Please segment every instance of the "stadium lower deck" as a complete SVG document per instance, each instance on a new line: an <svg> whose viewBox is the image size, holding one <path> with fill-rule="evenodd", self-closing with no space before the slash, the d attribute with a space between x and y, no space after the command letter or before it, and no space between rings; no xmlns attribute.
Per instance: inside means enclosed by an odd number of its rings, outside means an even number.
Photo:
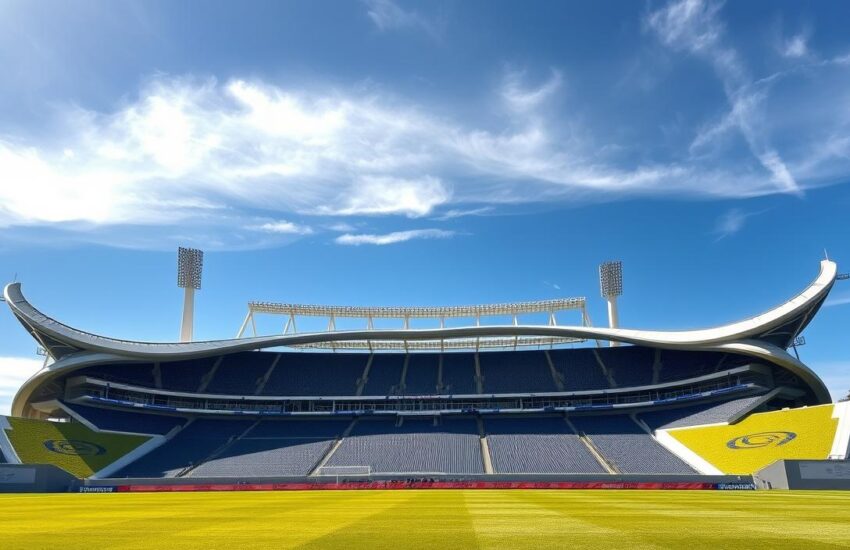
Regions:
<svg viewBox="0 0 850 550"><path fill-rule="evenodd" d="M0 495L0 548L8 550L61 547L65 550L97 548L147 549L169 547L209 549L243 548L370 549L420 548L495 549L627 548L634 549L681 548L703 549L734 548L816 549L850 547L850 492L798 492L584 491L410 490L404 491L331 492L50 495Z"/></svg>
<svg viewBox="0 0 850 550"><path fill-rule="evenodd" d="M548 482L567 475L605 476L644 474L675 476L750 474L779 458L827 459L835 448L842 408L831 405L775 410L805 403L805 392L766 366L731 354L670 352L632 346L620 348L536 351L429 354L353 354L245 352L188 362L96 366L76 370L47 388L35 408L65 422L17 418L1 419L0 449L25 464L52 463L83 479L177 479L206 484L210 479L249 480L268 478L318 479L404 477L467 480L533 478ZM752 434L794 434L791 439L748 443L739 448L729 442ZM503 391L514 387L515 393L485 393L484 388ZM471 394L446 393L454 387ZM624 400L618 403L599 403L605 399Z"/></svg>

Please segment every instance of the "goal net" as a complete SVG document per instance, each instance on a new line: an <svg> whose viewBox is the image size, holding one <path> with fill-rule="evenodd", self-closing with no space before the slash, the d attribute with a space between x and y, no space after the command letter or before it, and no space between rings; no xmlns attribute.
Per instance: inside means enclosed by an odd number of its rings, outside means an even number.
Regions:
<svg viewBox="0 0 850 550"><path fill-rule="evenodd" d="M322 476L334 476L338 478L344 476L369 476L371 473L371 467L367 465L363 466L323 466L318 470L317 475Z"/></svg>

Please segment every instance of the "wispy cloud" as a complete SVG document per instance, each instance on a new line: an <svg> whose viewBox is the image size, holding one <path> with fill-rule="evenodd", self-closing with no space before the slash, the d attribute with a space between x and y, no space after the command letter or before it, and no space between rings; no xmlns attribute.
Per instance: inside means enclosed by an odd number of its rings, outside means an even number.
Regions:
<svg viewBox="0 0 850 550"><path fill-rule="evenodd" d="M523 71L508 71L501 92L503 98L510 108L520 112L526 112L538 107L560 89L562 84L562 76L560 71L552 69L550 77L537 87L528 87L523 82L525 75Z"/></svg>
<svg viewBox="0 0 850 550"><path fill-rule="evenodd" d="M395 232L384 234L345 234L336 238L335 243L343 245L386 245L404 242L414 239L440 239L453 237L456 232L437 229L420 229L418 230L412 230Z"/></svg>
<svg viewBox="0 0 850 550"><path fill-rule="evenodd" d="M708 61L726 92L728 107L693 130L692 143L661 148L627 125L602 133L577 104L565 109L567 74L556 67L541 75L511 66L479 102L500 108L465 115L437 103L420 104L371 85L293 87L261 80L228 80L157 76L117 107L96 111L69 105L53 108L50 128L23 136L0 135L0 240L55 243L67 240L149 248L172 247L175 240L209 248L273 246L334 224L337 218L395 216L446 220L529 202L556 204L650 196L742 198L779 193L798 193L810 187L845 181L850 173L850 111L828 97L845 95L850 55L821 62L810 58L782 75L753 80L740 53L727 45L718 3L686 0L648 14L645 27L668 48ZM821 101L801 101L799 95L776 97L780 83L792 79ZM742 136L749 147L749 155L723 155L731 136ZM613 141L617 133L637 135L629 152ZM375 3L376 14L390 4ZM825 74L825 85L811 75Z"/></svg>
<svg viewBox="0 0 850 550"><path fill-rule="evenodd" d="M561 286L560 285L556 283L552 283L548 281L543 281L543 284L549 287L559 291L561 290Z"/></svg>
<svg viewBox="0 0 850 550"><path fill-rule="evenodd" d="M781 50L781 54L785 57L795 59L804 57L809 53L808 46L808 37L804 34L801 33L794 36L785 41Z"/></svg>
<svg viewBox="0 0 850 550"><path fill-rule="evenodd" d="M31 358L13 357L0 357L0 414L9 415L10 413L12 399L17 391L23 383L40 369L43 363L43 360Z"/></svg>
<svg viewBox="0 0 850 550"><path fill-rule="evenodd" d="M491 213L495 210L493 206L487 206L485 207L467 209L451 209L439 215L432 218L432 219L440 221L445 221L462 217L471 216L479 216Z"/></svg>
<svg viewBox="0 0 850 550"><path fill-rule="evenodd" d="M360 178L341 196L336 206L321 206L316 209L317 213L328 215L376 215L403 214L413 218L429 214L433 208L450 201L452 191L437 178L428 176L421 178L403 178L388 176L365 176Z"/></svg>
<svg viewBox="0 0 850 550"><path fill-rule="evenodd" d="M439 22L435 21L416 11L403 9L398 3L392 0L364 0L368 16L379 30L384 31L394 30L417 29L422 30L435 39L439 39L442 33L442 26Z"/></svg>
<svg viewBox="0 0 850 550"><path fill-rule="evenodd" d="M284 234L305 235L312 234L313 230L311 227L297 224L286 220L277 220L279 221L267 222L262 224L248 227L251 229L271 233Z"/></svg>
<svg viewBox="0 0 850 550"><path fill-rule="evenodd" d="M850 304L850 293L844 293L831 296L824 304L825 307L831 307L845 305Z"/></svg>
<svg viewBox="0 0 850 550"><path fill-rule="evenodd" d="M718 16L722 3L718 1L704 0L678 0L650 14L647 19L648 26L664 44L676 50L685 51L702 58L711 63L722 82L730 108L729 113L723 116L720 121L705 128L695 138L691 147L692 151L706 145L732 129L737 130L747 143L752 154L769 173L778 191L799 195L803 190L778 152L771 143L760 116L763 108L764 90L757 86L749 75L738 51L724 43L725 28Z"/></svg>
<svg viewBox="0 0 850 550"><path fill-rule="evenodd" d="M732 208L727 211L718 218L715 224L714 233L718 240L724 239L737 233L743 228L748 218L755 214L746 212L738 208Z"/></svg>

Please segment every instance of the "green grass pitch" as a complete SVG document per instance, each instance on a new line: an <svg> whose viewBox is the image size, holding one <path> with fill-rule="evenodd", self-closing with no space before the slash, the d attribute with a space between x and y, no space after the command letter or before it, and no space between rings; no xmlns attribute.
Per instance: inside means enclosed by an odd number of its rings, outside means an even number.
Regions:
<svg viewBox="0 0 850 550"><path fill-rule="evenodd" d="M272 548L347 549L450 548L454 549L643 548L789 548L799 549L850 547L850 492L778 492L511 490L371 490L349 491L15 495L0 495L0 549L198 548L243 550Z"/></svg>

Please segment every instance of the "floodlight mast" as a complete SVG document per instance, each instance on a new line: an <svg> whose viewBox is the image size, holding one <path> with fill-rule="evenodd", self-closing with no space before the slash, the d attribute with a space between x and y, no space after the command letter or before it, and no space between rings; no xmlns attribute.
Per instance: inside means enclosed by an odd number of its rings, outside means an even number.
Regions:
<svg viewBox="0 0 850 550"><path fill-rule="evenodd" d="M178 287L184 288L184 302L180 338L180 342L189 342L193 340L194 293L201 288L201 284L203 264L203 251L197 249L178 247L178 270L177 277Z"/></svg>
<svg viewBox="0 0 850 550"><path fill-rule="evenodd" d="M602 263L599 267L600 289L602 297L606 299L608 308L609 328L617 328L619 324L618 319L617 297L622 295L622 261L607 261ZM609 343L610 347L616 347L619 343L611 340Z"/></svg>

